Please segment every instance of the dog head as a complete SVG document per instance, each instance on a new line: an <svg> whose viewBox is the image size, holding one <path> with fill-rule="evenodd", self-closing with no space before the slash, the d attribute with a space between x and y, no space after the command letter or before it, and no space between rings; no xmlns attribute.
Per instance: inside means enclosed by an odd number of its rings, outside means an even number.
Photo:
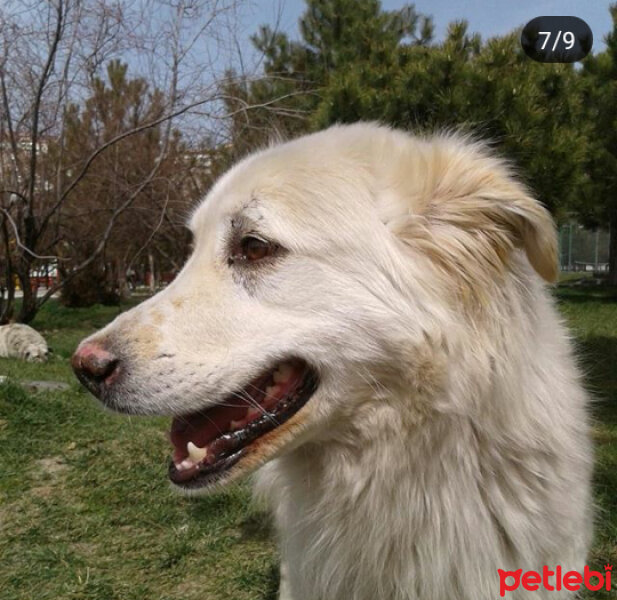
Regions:
<svg viewBox="0 0 617 600"><path fill-rule="evenodd" d="M48 361L49 350L45 347L40 345L34 344L30 344L25 348L24 355L25 359L29 362L33 362L42 363Z"/></svg>
<svg viewBox="0 0 617 600"><path fill-rule="evenodd" d="M166 414L174 417L171 432L174 454L170 469L171 480L183 489L205 489L250 471L269 459L310 441L359 440L380 420L419 420L431 409L431 402L448 384L449 344L461 327L460 311L477 312L479 298L485 298L514 270L521 277L534 277L528 263L545 279L552 280L556 273L555 234L550 216L508 173L507 168L477 145L452 137L422 139L374 125L337 127L262 151L244 160L222 177L194 213L189 225L194 235L194 251L173 284L82 342L71 361L80 380L109 407L130 414Z"/></svg>

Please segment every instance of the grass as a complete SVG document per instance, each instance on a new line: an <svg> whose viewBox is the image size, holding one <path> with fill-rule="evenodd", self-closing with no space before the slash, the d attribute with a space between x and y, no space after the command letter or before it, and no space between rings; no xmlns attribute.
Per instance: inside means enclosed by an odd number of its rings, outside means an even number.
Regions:
<svg viewBox="0 0 617 600"><path fill-rule="evenodd" d="M9 384L0 385L0 598L4 600L33 599L93 600L196 599L248 600L274 598L277 585L277 563L267 518L250 505L248 488L240 485L210 497L192 501L169 491L164 458L170 450L164 432L170 427L167 419L129 419L103 411L75 381L67 362L78 341L113 318L119 310L100 306L85 310L69 310L50 302L32 324L46 336L55 353L48 364L38 365L0 358L0 374L9 376ZM50 379L70 383L68 390L32 394L10 381L20 379Z"/></svg>
<svg viewBox="0 0 617 600"><path fill-rule="evenodd" d="M78 341L116 316L119 308L66 309L52 301L41 311L33 325L44 333L55 353L47 365L34 365L0 358L0 375L9 375L9 382L0 386L0 600L45 599L80 600L259 600L274 600L277 588L277 559L267 516L250 504L247 485L239 485L207 498L191 499L178 496L168 489L164 457L168 454L165 419L129 419L103 411L75 382L67 362ZM563 287L557 291L560 309L575 333L589 385L598 399L594 409L597 464L594 489L599 509L591 565L617 564L617 339L617 296L605 288ZM26 379L63 381L71 385L68 390L39 393L28 392L14 382ZM597 592L584 597L597 600L609 597Z"/></svg>
<svg viewBox="0 0 617 600"><path fill-rule="evenodd" d="M607 563L615 565L617 561L617 289L598 286L589 288L565 285L559 288L557 294L560 309L575 336L579 356L586 375L587 386L596 398L593 409L596 464L594 485L597 509L594 543L589 561L599 570ZM612 594L595 592L582 597L596 600L614 598L614 590Z"/></svg>

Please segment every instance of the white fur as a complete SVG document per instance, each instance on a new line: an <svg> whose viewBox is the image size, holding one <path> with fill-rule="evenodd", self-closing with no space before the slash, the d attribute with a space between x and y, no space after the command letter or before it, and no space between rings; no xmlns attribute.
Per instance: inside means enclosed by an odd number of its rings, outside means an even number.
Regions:
<svg viewBox="0 0 617 600"><path fill-rule="evenodd" d="M47 344L42 335L28 325L17 323L13 323L4 326L0 326L0 357L8 357L19 358L31 362L43 362L47 360L49 351Z"/></svg>
<svg viewBox="0 0 617 600"><path fill-rule="evenodd" d="M590 474L592 461L584 393L569 340L543 280L555 277L555 233L549 215L511 175L506 167L475 142L447 135L423 139L372 124L332 128L253 155L224 175L192 217L196 249L181 274L165 291L125 314L91 339L114 348L130 366L130 377L119 385L115 405L128 412L181 414L213 404L286 355L302 356L319 370L321 385L305 407L230 471L229 481L267 463L257 472L257 490L274 510L285 573L280 598L302 600L492 600L499 598L498 569L540 570L545 565L582 570L591 536ZM239 219L250 230L278 243L288 251L266 268L250 271L228 263L230 232ZM508 593L508 598L564 599L568 592Z"/></svg>

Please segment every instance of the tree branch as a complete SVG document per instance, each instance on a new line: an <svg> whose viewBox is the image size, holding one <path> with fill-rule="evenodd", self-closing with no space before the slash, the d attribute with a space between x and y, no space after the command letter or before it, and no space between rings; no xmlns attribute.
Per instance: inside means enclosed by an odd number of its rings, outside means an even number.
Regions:
<svg viewBox="0 0 617 600"><path fill-rule="evenodd" d="M38 144L40 109L43 94L48 80L51 73L59 43L62 37L63 21L64 16L63 9L64 5L62 0L57 0L58 4L56 10L57 20L51 47L39 83L37 91L35 95L32 111L31 146L29 174L28 191L27 195L28 199L27 213L29 218L32 219L34 214L34 197L36 178ZM27 230L27 238L32 235L36 237L35 233ZM26 239L26 243L30 243L31 239Z"/></svg>
<svg viewBox="0 0 617 600"><path fill-rule="evenodd" d="M16 245L31 256L36 259L47 260L69 260L56 256L42 256L35 253L22 243L20 238L19 233L17 226L15 222L8 211L4 208L0 208L0 212L4 214L9 223L10 223L14 233Z"/></svg>

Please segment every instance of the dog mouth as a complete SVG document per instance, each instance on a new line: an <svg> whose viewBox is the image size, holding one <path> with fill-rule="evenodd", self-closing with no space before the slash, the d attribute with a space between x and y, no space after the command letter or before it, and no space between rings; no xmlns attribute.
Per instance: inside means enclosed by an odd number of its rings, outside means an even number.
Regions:
<svg viewBox="0 0 617 600"><path fill-rule="evenodd" d="M170 438L173 448L173 455L169 467L169 479L181 488L192 489L204 487L218 480L250 451L250 446L257 440L280 426L302 408L317 389L318 379L316 372L303 360L295 358L277 364L273 368L249 382L245 387L228 395L223 401L206 409L174 418L171 425Z"/></svg>

